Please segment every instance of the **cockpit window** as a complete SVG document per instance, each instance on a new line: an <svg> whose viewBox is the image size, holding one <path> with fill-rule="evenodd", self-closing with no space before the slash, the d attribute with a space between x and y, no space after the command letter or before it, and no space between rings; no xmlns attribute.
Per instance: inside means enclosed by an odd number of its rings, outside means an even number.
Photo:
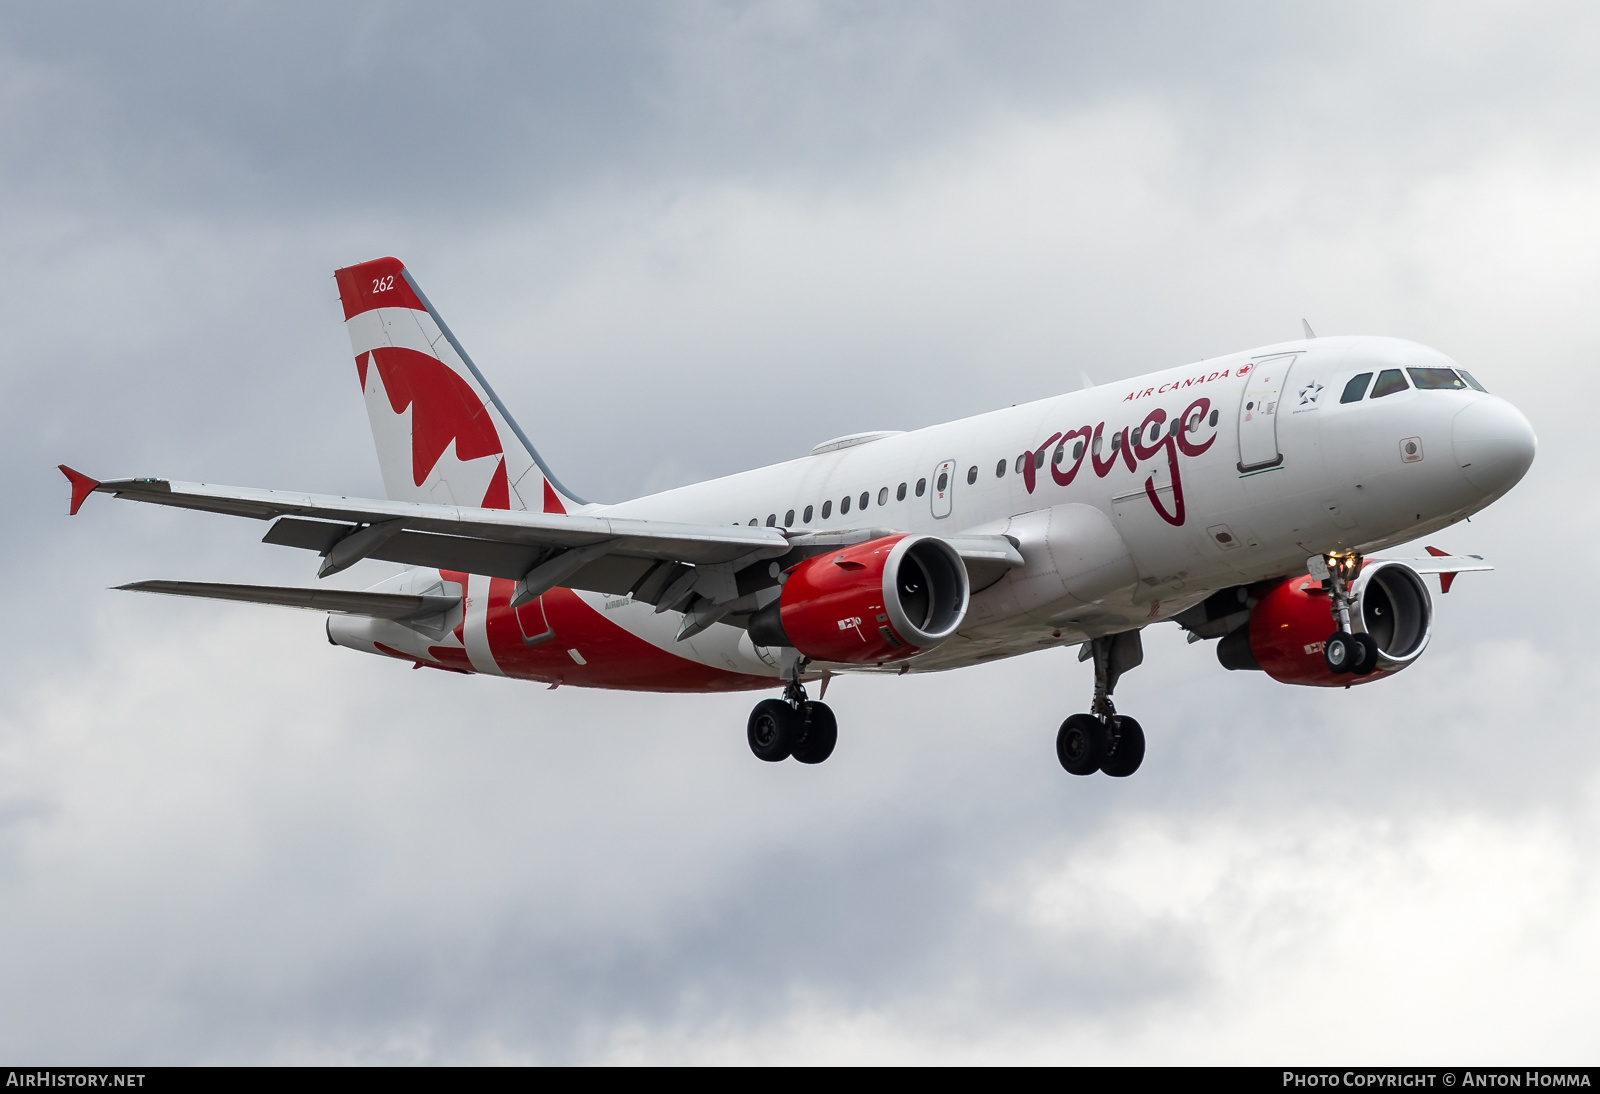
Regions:
<svg viewBox="0 0 1600 1094"><path fill-rule="evenodd" d="M1471 388L1480 392L1487 394L1486 390L1466 369L1458 370L1459 374Z"/></svg>
<svg viewBox="0 0 1600 1094"><path fill-rule="evenodd" d="M1373 375L1370 371L1354 376L1346 385L1340 399L1340 403L1352 403L1360 401L1364 395Z"/></svg>
<svg viewBox="0 0 1600 1094"><path fill-rule="evenodd" d="M1409 368L1408 371L1415 387L1420 390L1464 390L1467 386L1454 370L1449 368Z"/></svg>
<svg viewBox="0 0 1600 1094"><path fill-rule="evenodd" d="M1370 397L1374 399L1407 390L1408 385L1402 372L1398 369L1390 369L1380 372L1371 392Z"/></svg>

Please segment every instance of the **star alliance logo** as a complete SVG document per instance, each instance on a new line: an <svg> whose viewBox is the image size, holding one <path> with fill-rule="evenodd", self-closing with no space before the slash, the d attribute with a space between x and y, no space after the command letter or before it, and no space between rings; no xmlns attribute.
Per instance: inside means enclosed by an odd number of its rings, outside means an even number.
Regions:
<svg viewBox="0 0 1600 1094"><path fill-rule="evenodd" d="M1299 390L1299 406L1304 407L1316 406L1324 385L1314 381Z"/></svg>

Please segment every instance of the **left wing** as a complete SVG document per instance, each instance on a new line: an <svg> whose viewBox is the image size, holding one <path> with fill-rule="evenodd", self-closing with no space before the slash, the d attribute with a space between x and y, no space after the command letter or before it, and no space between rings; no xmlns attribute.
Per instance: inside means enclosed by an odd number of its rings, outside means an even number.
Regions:
<svg viewBox="0 0 1600 1094"><path fill-rule="evenodd" d="M73 488L71 512L76 513L90 493L100 492L135 501L274 521L262 541L315 551L325 559L318 576L334 574L365 558L515 580L512 605L524 603L558 586L632 597L665 610L694 611L681 638L723 618L735 624L762 605L759 594L778 586L778 568L846 544L892 534L894 529L849 529L836 532L790 531L771 527L687 523L480 508L299 493L142 478L99 481L61 465ZM949 539L975 577L989 581L1024 561L1013 542L1001 536L977 535Z"/></svg>
<svg viewBox="0 0 1600 1094"><path fill-rule="evenodd" d="M74 514L90 493L100 492L135 501L274 521L263 542L314 550L326 559L318 576L329 576L365 558L506 578L523 583L515 595L521 603L559 585L620 595L629 593L659 606L672 607L695 591L722 602L740 596L737 574L753 564L790 553L788 538L776 528L680 523L465 507L231 487L144 478L99 481L62 466L73 487Z"/></svg>

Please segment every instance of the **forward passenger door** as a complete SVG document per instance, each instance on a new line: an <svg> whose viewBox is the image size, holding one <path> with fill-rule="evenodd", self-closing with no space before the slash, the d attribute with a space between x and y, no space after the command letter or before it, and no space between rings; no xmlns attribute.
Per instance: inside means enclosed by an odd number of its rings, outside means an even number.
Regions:
<svg viewBox="0 0 1600 1094"><path fill-rule="evenodd" d="M1239 409L1238 424L1239 457L1238 470L1244 472L1276 466L1282 461L1276 430L1280 400L1296 355L1288 354L1253 361Z"/></svg>

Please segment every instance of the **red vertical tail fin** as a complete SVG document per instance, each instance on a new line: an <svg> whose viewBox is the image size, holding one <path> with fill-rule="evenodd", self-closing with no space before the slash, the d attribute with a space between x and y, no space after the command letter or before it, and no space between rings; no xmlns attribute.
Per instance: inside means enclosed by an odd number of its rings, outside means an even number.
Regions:
<svg viewBox="0 0 1600 1094"><path fill-rule="evenodd" d="M488 508L564 512L585 504L559 484L398 258L385 257L336 271L336 278L387 493L391 499Z"/></svg>

